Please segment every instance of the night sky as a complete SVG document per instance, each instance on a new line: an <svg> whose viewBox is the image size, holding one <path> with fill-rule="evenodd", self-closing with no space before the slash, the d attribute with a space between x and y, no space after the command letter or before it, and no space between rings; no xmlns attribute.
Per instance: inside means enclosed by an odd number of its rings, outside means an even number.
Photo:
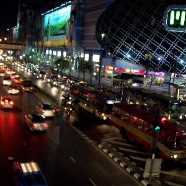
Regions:
<svg viewBox="0 0 186 186"><path fill-rule="evenodd" d="M7 29L9 29L17 25L17 21L18 5L18 0L3 0L2 2L1 0L0 7L0 37L5 37L7 32Z"/></svg>

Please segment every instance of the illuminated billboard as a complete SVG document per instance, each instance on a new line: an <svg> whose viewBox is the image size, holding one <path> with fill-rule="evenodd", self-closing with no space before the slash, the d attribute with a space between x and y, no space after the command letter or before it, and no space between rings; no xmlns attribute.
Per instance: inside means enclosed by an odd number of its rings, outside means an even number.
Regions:
<svg viewBox="0 0 186 186"><path fill-rule="evenodd" d="M59 44L60 43L61 44L60 40L61 41L63 41L63 42L68 39L69 28L70 20L71 9L71 5L70 5L68 6L67 6L49 13L45 14L44 17L44 40L49 42L50 43L57 40Z"/></svg>

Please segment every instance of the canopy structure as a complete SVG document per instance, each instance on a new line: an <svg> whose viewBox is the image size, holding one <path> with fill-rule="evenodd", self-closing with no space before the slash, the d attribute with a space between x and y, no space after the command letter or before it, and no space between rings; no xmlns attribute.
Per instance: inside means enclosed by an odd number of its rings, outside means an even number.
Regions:
<svg viewBox="0 0 186 186"><path fill-rule="evenodd" d="M103 49L115 59L121 59L137 65L143 66L147 69L158 71L171 72L179 74L186 74L186 33L182 31L183 32L178 32L167 30L164 21L164 13L167 8L171 5L185 5L185 0L171 0L167 1L153 0L145 1L147 0L115 0L100 16L97 21L96 28L96 38L99 43Z"/></svg>

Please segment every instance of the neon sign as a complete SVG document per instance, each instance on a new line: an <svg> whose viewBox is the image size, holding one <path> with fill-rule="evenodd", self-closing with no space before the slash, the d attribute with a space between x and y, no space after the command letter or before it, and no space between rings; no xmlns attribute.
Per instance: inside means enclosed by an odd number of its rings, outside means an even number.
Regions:
<svg viewBox="0 0 186 186"><path fill-rule="evenodd" d="M185 6L177 5L173 5L168 7L167 8L164 13L164 25L167 31L180 32L185 32L186 28L186 8Z"/></svg>

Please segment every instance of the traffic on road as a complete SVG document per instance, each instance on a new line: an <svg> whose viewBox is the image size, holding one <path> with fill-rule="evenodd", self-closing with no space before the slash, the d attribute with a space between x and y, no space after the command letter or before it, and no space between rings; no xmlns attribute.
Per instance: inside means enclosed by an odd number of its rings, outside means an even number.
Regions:
<svg viewBox="0 0 186 186"><path fill-rule="evenodd" d="M64 121L75 131L86 136L85 139L92 142L98 146L103 144L113 150L118 156L123 158L131 164L135 165L135 171L142 175L143 175L144 170L147 159L151 158L151 147L154 134L155 136L154 125L154 118L157 112L156 105L161 103L161 107L158 107L162 124L176 127L175 132L176 136L173 137L165 134L165 138L162 143L158 141L158 150L162 149L162 145L165 145L164 140L168 144L172 144L171 148L175 151L172 155L171 153L166 154L167 150L171 146L164 146L165 148L160 153L156 153L156 157L160 157L166 159L164 155L175 161L169 164L164 160L159 174L157 180L163 185L172 185L176 184L181 185L185 185L185 154L186 143L185 136L184 111L183 113L181 102L166 102L172 104L165 104L166 100L154 99L147 93L132 92L127 89L126 88L127 94L121 95L114 94L108 90L102 88L89 86L85 83L74 81L59 73L56 79L56 70L46 67L45 71L50 73L54 70L55 81L51 75L51 80L49 80L49 76L42 76L38 78L33 74L39 70L37 66L34 69L33 65L27 65L22 68L14 63L14 65L9 65L11 69L13 69L24 79L29 79L36 86L38 90L42 90L42 97L33 92L39 99L33 107L28 106L29 109L32 108L29 114L38 114L43 116L49 123L47 132L51 130L51 122L55 121L56 125L60 128L62 127L58 124ZM142 111L139 110L131 113L129 113L123 110L121 106L122 104L129 105L123 108L127 108L140 103ZM47 116L42 106L49 103L49 101L52 107L50 114L53 112L54 115ZM149 150L145 149L145 145L142 143L138 143L143 140L149 143ZM150 119L141 117L144 109L147 115L151 115ZM22 87L19 95L11 95L13 96L25 96ZM58 144L60 140L53 139L52 142ZM30 97L27 94L28 103L32 102ZM91 179L88 181L94 184L97 183ZM163 139L163 130L160 130L162 139ZM179 156L180 150L183 150L183 154ZM44 99L42 105L39 98ZM178 132L180 136L182 130L182 137L178 138ZM137 118L136 112L140 112ZM117 105L120 107L113 107L113 105ZM50 98L45 98L47 94ZM146 106L147 100L149 104ZM153 107L149 107L150 103ZM44 67L39 67L43 70ZM3 90L6 85L3 85ZM148 124L150 120L151 124ZM120 126L122 126L122 132ZM61 133L61 129L58 132ZM106 185L104 182L102 185Z"/></svg>

